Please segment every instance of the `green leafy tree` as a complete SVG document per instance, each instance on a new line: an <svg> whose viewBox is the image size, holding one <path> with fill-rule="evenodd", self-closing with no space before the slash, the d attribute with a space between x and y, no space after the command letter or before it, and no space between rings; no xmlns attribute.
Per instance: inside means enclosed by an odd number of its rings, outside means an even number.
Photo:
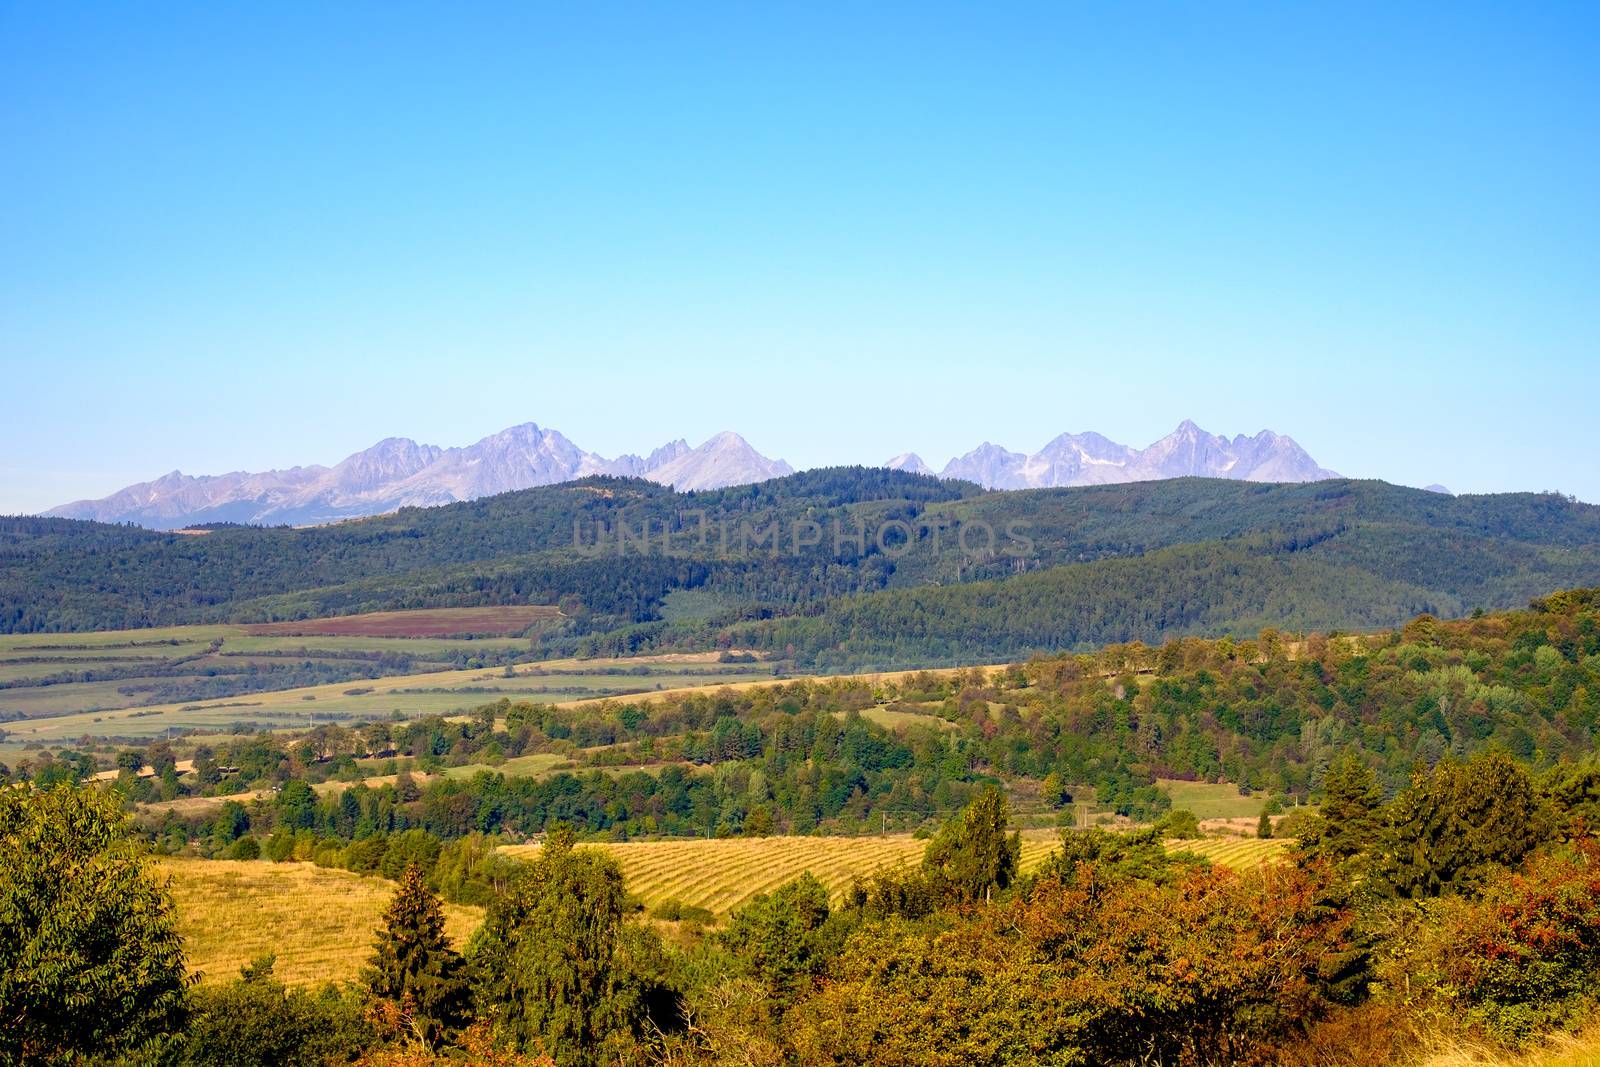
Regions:
<svg viewBox="0 0 1600 1067"><path fill-rule="evenodd" d="M378 1041L378 1034L366 1017L362 999L351 990L328 984L306 988L288 988L273 976L274 956L264 955L241 968L238 980L203 986L192 993L193 1016L177 1062L184 1067L323 1067L327 1064L349 1062Z"/></svg>
<svg viewBox="0 0 1600 1067"><path fill-rule="evenodd" d="M444 932L444 917L438 897L429 889L419 867L409 864L387 909L365 980L373 996L394 1003L417 1040L435 1048L469 1022L471 990L463 958L452 948Z"/></svg>
<svg viewBox="0 0 1600 1067"><path fill-rule="evenodd" d="M144 844L132 835L115 800L91 788L58 787L46 792L17 788L0 790L0 1046L0 1063L45 1064L75 1062L80 1056L130 1054L160 1046L183 1027L188 979L171 896L151 873Z"/></svg>
<svg viewBox="0 0 1600 1067"><path fill-rule="evenodd" d="M1161 817L1156 824L1164 837L1178 839L1191 839L1200 837L1199 820L1193 811L1186 809L1173 809Z"/></svg>
<svg viewBox="0 0 1600 1067"><path fill-rule="evenodd" d="M945 900L967 903L989 899L994 892L1006 890L1015 879L1020 861L1021 843L1020 833L1007 834L1009 815L1005 798L997 787L988 787L960 813L944 825L926 849L923 865L938 895Z"/></svg>
<svg viewBox="0 0 1600 1067"><path fill-rule="evenodd" d="M1050 854L1032 877L1034 881L1078 882L1096 891L1106 886L1128 880L1149 881L1164 884L1202 862L1190 853L1170 854L1164 846L1161 831L1154 826L1127 832L1113 832L1095 827L1084 831L1063 830L1061 849Z"/></svg>
<svg viewBox="0 0 1600 1067"><path fill-rule="evenodd" d="M478 972L477 998L499 1040L526 1051L544 1051L563 1067L582 1067L600 1062L606 1046L633 1023L618 1007L617 995L623 984L619 966L619 944L626 908L622 874L615 861L596 850L575 850L572 829L564 824L551 832L536 858L515 879L506 894L493 902L468 952Z"/></svg>
<svg viewBox="0 0 1600 1067"><path fill-rule="evenodd" d="M751 976L764 983L770 994L781 998L794 992L803 981L815 973L827 956L822 931L830 915L827 888L809 871L770 894L760 894L733 915L722 940Z"/></svg>

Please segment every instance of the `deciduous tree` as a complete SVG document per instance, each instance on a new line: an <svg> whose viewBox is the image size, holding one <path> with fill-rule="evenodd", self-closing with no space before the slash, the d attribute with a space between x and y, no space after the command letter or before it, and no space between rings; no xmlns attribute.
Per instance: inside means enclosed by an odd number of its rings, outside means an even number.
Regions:
<svg viewBox="0 0 1600 1067"><path fill-rule="evenodd" d="M0 1062L35 1064L76 1062L80 1056L128 1054L155 1047L180 1030L185 1017L186 966L171 896L150 869L144 844L132 835L114 799L91 788L60 786L45 792L19 788L0 789Z"/></svg>

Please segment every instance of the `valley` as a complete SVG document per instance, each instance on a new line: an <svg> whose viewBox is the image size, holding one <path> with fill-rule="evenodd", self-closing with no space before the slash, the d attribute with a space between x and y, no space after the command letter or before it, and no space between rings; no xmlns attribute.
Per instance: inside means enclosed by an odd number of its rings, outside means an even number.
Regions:
<svg viewBox="0 0 1600 1067"><path fill-rule="evenodd" d="M539 905L539 917L594 898L608 901L620 972L665 983L679 1005L745 988L762 1010L793 1011L799 1030L758 1040L812 1050L839 988L901 981L873 970L879 954L950 966L941 928L1028 972L1064 908L1099 942L1175 938L1215 976L1239 966L1222 946L1295 931L1248 954L1321 953L1314 973L1339 975L1348 950L1317 940L1357 923L1388 952L1425 952L1451 928L1425 919L1403 937L1388 926L1397 899L1441 896L1488 916L1474 889L1440 890L1449 879L1489 879L1500 899L1517 899L1514 864L1546 864L1549 879L1573 879L1579 824L1593 804L1600 509L1547 493L1465 498L1336 478L1292 485L1196 478L998 492L903 471L857 468L806 472L748 486L683 493L647 480L604 476L307 529L217 525L175 534L57 519L0 519L0 775L49 797L114 797L128 833L154 852L201 1006L267 994L335 1029L353 1027L374 930L390 924L396 884L437 895L441 943L484 961L504 942L508 910L551 877L582 885ZM1459 805L1458 820L1490 819L1502 861L1481 861L1447 843L1399 844L1435 825L1418 804ZM987 977L961 970L959 1004L990 1004L1047 976L983 991ZM1385 956L1361 959L1364 1004L1387 1006ZM1337 979L1314 977L1322 1016L1344 1019ZM1385 814L1352 843L1340 821L1378 804ZM1490 789L1500 807L1450 799ZM1315 1040L1300 1021L1273 1040ZM1371 884L1376 904L1344 893Z"/></svg>

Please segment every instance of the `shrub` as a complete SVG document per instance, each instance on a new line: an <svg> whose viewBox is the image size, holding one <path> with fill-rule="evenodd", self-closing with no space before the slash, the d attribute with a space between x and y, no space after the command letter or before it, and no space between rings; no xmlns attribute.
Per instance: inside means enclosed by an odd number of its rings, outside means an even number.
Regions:
<svg viewBox="0 0 1600 1067"><path fill-rule="evenodd" d="M192 995L193 1019L179 1063L196 1067L304 1067L351 1060L373 1045L378 1036L366 1019L364 1006L357 995L329 984L309 989L287 987L272 977L273 959L269 955L242 969L240 978L225 985L201 988Z"/></svg>
<svg viewBox="0 0 1600 1067"><path fill-rule="evenodd" d="M1115 1063L1130 1062L1246 1064L1270 1060L1276 1042L1297 1035L1328 1007L1327 987L1351 958L1350 915L1325 903L1326 887L1311 873L1279 865L1243 877L1221 869L1198 869L1171 885L1126 879L1107 882L1093 863L1078 863L1063 881L1042 878L1027 896L968 913L968 918L942 930L897 919L867 927L849 942L820 993L800 1003L787 1018L800 1061L818 1064Z"/></svg>
<svg viewBox="0 0 1600 1067"><path fill-rule="evenodd" d="M1515 1044L1540 1031L1565 1024L1582 1014L1597 997L1595 977L1600 971L1600 839L1581 839L1569 852L1536 854L1519 873L1503 872L1488 882L1480 899L1433 902L1418 911L1419 920L1386 960L1382 973L1397 999L1443 1021L1463 1022L1504 1043Z"/></svg>
<svg viewBox="0 0 1600 1067"><path fill-rule="evenodd" d="M1198 820L1194 812L1187 809L1173 809L1163 816L1156 824L1163 837L1175 839L1193 839L1201 836Z"/></svg>
<svg viewBox="0 0 1600 1067"><path fill-rule="evenodd" d="M714 917L708 909L683 903L675 898L669 898L659 903L650 913L653 918L665 921L680 921L704 925L710 923Z"/></svg>

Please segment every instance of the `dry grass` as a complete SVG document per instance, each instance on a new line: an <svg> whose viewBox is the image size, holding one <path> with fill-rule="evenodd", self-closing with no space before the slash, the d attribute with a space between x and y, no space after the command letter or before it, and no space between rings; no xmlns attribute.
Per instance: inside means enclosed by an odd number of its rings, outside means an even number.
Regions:
<svg viewBox="0 0 1600 1067"><path fill-rule="evenodd" d="M1597 1067L1600 1063L1600 1024L1576 1034L1553 1034L1537 1047L1521 1054L1512 1054L1486 1047L1457 1042L1447 1042L1424 1057L1416 1067Z"/></svg>
<svg viewBox="0 0 1600 1067"><path fill-rule="evenodd" d="M165 859L158 864L171 878L181 932L186 939L190 968L201 972L205 981L223 981L236 977L240 966L266 953L276 953L275 976L289 983L354 980L366 962L383 911L396 886L386 880L300 863L182 859ZM460 947L482 921L482 909L448 904L445 908L447 933Z"/></svg>
<svg viewBox="0 0 1600 1067"><path fill-rule="evenodd" d="M599 848L618 859L629 891L649 909L668 899L705 909L722 918L757 894L768 892L806 872L814 874L837 898L857 878L897 864L917 865L928 843L907 833L855 837L779 836L760 838L700 839L608 843L582 846ZM1243 869L1257 866L1288 845L1286 841L1224 840L1174 842L1168 847L1198 852L1216 863ZM1030 830L1023 833L1022 867L1025 871L1036 866L1060 845L1058 831ZM515 846L504 850L510 855L527 857L537 851L538 846Z"/></svg>

